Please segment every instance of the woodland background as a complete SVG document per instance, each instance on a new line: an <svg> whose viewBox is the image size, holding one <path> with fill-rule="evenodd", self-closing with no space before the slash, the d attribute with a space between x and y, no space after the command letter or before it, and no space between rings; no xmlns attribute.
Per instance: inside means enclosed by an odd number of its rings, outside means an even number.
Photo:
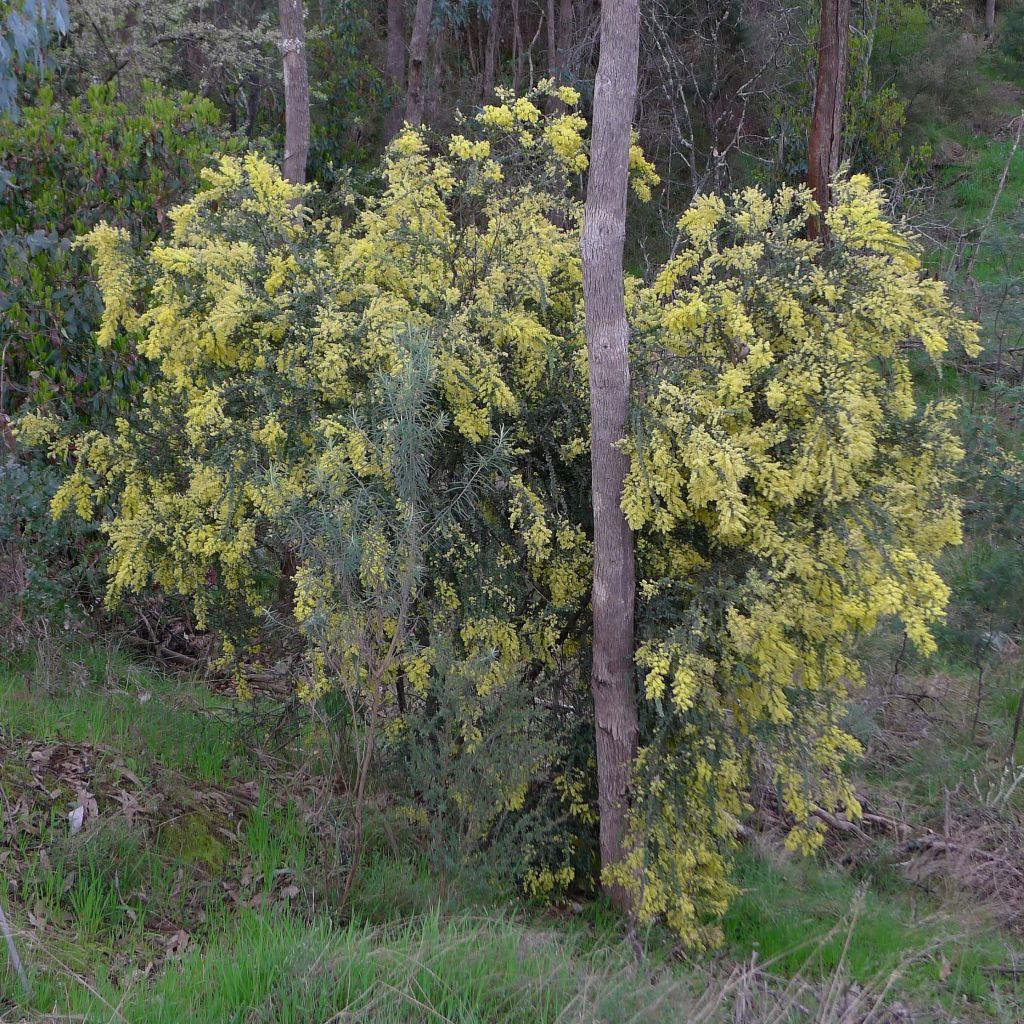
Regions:
<svg viewBox="0 0 1024 1024"><path fill-rule="evenodd" d="M494 709L481 759L469 758L444 703L425 708L418 734L362 788L358 771L360 711L339 699L299 700L288 643L226 668L216 632L202 629L191 604L156 586L106 606L107 544L94 523L50 516L50 502L76 460L15 439L13 424L30 413L59 417L68 432L109 428L137 402L153 370L127 337L96 346L103 305L88 250L75 242L103 221L123 229L138 252L171 233L170 211L194 195L219 154L256 154L286 168L287 9L304 14L309 150L289 177L312 181L309 218L351 218L353 205L380 192L384 151L407 120L444 139L503 87L522 95L547 78L578 91L582 115L591 116L602 6L589 0L311 0L307 2L145 0L0 1L0 453L0 894L32 991L0 960L0 1018L15 1020L626 1020L1017 1021L1024 1015L1024 767L1019 740L1024 712L1024 424L1024 207L1024 4L940 0L853 0L841 154L844 172L868 174L922 245L925 268L981 328L980 356L949 355L938 371L914 365L918 394L956 400L965 542L941 557L952 595L935 654L919 655L895 622L858 642L868 685L855 693L844 725L867 749L853 774L863 819L819 813L828 830L822 850L803 858L783 844L791 823L772 786L755 787L734 864L738 893L723 915L719 949L696 951L660 924L631 929L600 895L592 869L559 889L529 890L523 852L558 834L563 819L541 807L513 829L496 822L489 768L512 771L524 759L516 703ZM649 201L629 196L625 269L647 281L675 253L677 221L694 198L756 186L768 192L806 180L821 6L801 0L642 0L636 140L660 177ZM597 857L592 781L562 795L591 835L579 862Z"/></svg>

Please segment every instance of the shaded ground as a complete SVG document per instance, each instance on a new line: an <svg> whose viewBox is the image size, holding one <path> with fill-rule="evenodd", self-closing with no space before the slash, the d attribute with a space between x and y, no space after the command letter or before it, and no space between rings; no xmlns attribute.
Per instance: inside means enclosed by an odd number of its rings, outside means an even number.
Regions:
<svg viewBox="0 0 1024 1024"><path fill-rule="evenodd" d="M986 908L1007 894L987 892L951 855L908 850L908 838L871 823L833 830L825 857L803 862L782 851L783 824L765 803L737 869L743 892L725 919L727 946L712 958L679 958L670 937L656 930L641 937L649 952L639 965L615 918L599 903L529 911L510 894L483 893L471 877L437 880L415 852L416 836L379 831L348 907L337 908L339 840L330 834L344 819L344 795L317 790L304 766L315 753L315 741L296 726L291 744L272 757L254 746L245 710L186 681L155 674L107 651L72 650L45 687L31 658L0 673L0 870L7 883L7 903L35 989L26 1002L7 968L0 970L0 1019L315 1021L345 1011L353 1020L676 1020L683 1005L690 1020L897 1021L1016 1021L1023 1007L1018 940ZM947 758L955 763L960 726L874 689L862 708L863 730L900 739L900 756L875 747L879 779L864 779L878 813L921 835L940 835L927 800L927 751L943 728ZM989 731L1007 698L994 686L981 721ZM946 683L944 702L958 707L963 683ZM904 679L897 684L942 690L935 681Z"/></svg>

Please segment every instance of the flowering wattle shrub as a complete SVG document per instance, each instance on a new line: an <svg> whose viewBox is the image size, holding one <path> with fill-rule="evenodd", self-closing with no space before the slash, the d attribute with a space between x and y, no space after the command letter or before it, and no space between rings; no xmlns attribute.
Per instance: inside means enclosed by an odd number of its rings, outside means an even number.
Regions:
<svg viewBox="0 0 1024 1024"><path fill-rule="evenodd" d="M828 251L803 237L812 202L804 190L782 189L772 198L752 188L730 198L701 197L682 218L679 253L636 300L637 421L622 508L637 536L642 635L636 658L649 713L632 858L623 877L642 879L641 916L664 912L683 933L701 906L722 909L729 894L719 850L736 831L754 770L766 770L795 825L788 842L809 851L820 845L824 830L815 808L860 812L844 768L860 747L841 727L849 688L861 680L851 643L885 618L897 618L921 651L935 649L929 629L943 617L949 592L934 568L943 547L960 542L960 513L953 486L960 453L950 403L915 403L908 354L916 346L937 361L953 338L975 352L976 330L951 308L942 284L925 276L910 239L884 218L882 196L863 175L836 182Z"/></svg>
<svg viewBox="0 0 1024 1024"><path fill-rule="evenodd" d="M137 112L117 99L116 82L94 86L63 103L44 85L16 121L0 116L0 435L8 415L20 414L25 440L14 454L0 439L0 576L0 631L5 643L25 643L42 621L69 623L80 619L102 598L103 580L96 568L103 540L83 523L73 530L50 519L46 509L66 467L38 456L27 441L34 410L45 410L82 425L107 427L140 394L144 369L124 334L100 349L94 339L103 304L93 276L88 252L74 246L75 240L104 220L124 230L136 245L150 246L162 233L166 211L194 192L200 169L218 154L237 146L219 126L217 111L206 99L145 88Z"/></svg>
<svg viewBox="0 0 1024 1024"><path fill-rule="evenodd" d="M309 701L342 687L365 714L386 718L386 742L399 742L409 709L456 690L464 756L481 747L482 705L509 693L578 725L587 712L590 550L589 433L578 236L579 206L565 197L587 158L578 114L545 117L532 98L506 98L464 122L443 151L432 155L422 132L406 129L389 150L381 195L338 221L309 221L299 207L305 193L257 157L225 158L193 201L175 210L172 236L138 257L115 228L100 226L89 237L106 303L100 344L129 332L152 365L152 381L134 417L79 440L77 468L54 499L54 511L101 517L111 545L109 598L155 583L191 597L199 617L221 631L226 662L252 655L268 622L280 623L282 581L306 667L299 689ZM923 277L910 241L883 217L881 196L857 177L838 184L829 251L802 237L811 199L802 191L701 198L682 219L682 248L651 286L627 280L638 383L624 509L637 535L642 638L636 655L643 728L626 884L638 886L641 918L664 915L689 943L711 942L730 893L726 863L755 773L768 771L795 823L794 844L814 848L816 807L858 811L844 770L857 745L841 728L847 690L859 678L850 645L882 617L897 616L923 649L947 599L933 559L960 531L950 483L959 454L945 406L915 404L906 350L918 344L938 358L949 339L974 340L937 285ZM570 865L593 824L576 750L552 767L524 725L520 759L486 790L498 796L486 822L523 812L546 787L569 821L562 842L536 851L524 884L540 895L574 882ZM638 149L630 166L641 194L656 178Z"/></svg>

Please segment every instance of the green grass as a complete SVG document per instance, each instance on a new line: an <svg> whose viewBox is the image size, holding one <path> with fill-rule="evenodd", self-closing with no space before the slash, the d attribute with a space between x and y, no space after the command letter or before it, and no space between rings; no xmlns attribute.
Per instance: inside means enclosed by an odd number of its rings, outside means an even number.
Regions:
<svg viewBox="0 0 1024 1024"><path fill-rule="evenodd" d="M234 702L213 695L207 687L189 685L140 667L116 651L84 646L71 649L52 665L41 666L41 657L28 655L11 662L0 662L0 729L41 742L56 740L105 746L120 751L136 774L145 774L153 762L206 782L221 782L232 775L240 751L232 718Z"/></svg>
<svg viewBox="0 0 1024 1024"><path fill-rule="evenodd" d="M1016 279L1024 270L1024 247L1020 243L1020 224L1024 199L1024 144L1011 156L1014 141L1006 139L992 140L976 136L966 136L965 141L968 156L963 164L946 168L940 173L937 184L950 221L964 230L985 231L973 268L973 277L984 286ZM987 223L1004 171L1009 167L1003 192L998 196L991 222ZM964 259L970 261L977 238L967 243Z"/></svg>
<svg viewBox="0 0 1024 1024"><path fill-rule="evenodd" d="M163 936L151 930L163 921L201 929L206 915L219 907L231 850L221 819L202 802L203 787L252 775L251 763L238 742L232 702L213 695L207 688L151 671L110 650L78 645L54 652L39 648L34 654L0 664L0 739L12 744L15 755L8 764L0 758L0 811L21 806L23 817L10 834L12 858L4 863L3 887L14 886L16 917L25 922L29 911L47 946L60 945L63 959L87 976L117 962L147 959L159 954ZM31 744L61 743L94 746L83 783L93 790L99 810L76 836L69 835L67 812L77 800L75 776L42 773L39 786L25 764ZM120 807L119 794L134 802L134 814ZM5 954L0 956L0 975L4 975ZM71 749L73 764L82 755Z"/></svg>
<svg viewBox="0 0 1024 1024"><path fill-rule="evenodd" d="M101 977L88 987L58 969L34 972L35 993L30 1004L41 1011L56 1005L86 1021L130 1021L134 1024L220 1024L231 1021L273 1021L277 1024L304 1024L337 1019L371 1021L380 1024L434 1020L482 1024L579 1020L636 1021L677 1020L676 1007L686 991L678 981L657 983L642 976L621 955L583 956L571 937L535 930L511 919L464 916L446 919L436 913L385 928L354 923L341 930L322 918L306 923L279 911L244 911L222 925L204 949L188 952L158 977L125 984Z"/></svg>
<svg viewBox="0 0 1024 1024"><path fill-rule="evenodd" d="M261 881L265 891L271 890L277 877L285 873L298 880L303 878L310 855L308 836L293 803L277 806L272 800L266 786L261 786L256 805L250 810L245 829L246 846L251 857L256 877Z"/></svg>
<svg viewBox="0 0 1024 1024"><path fill-rule="evenodd" d="M623 944L591 946L579 926L539 927L512 915L434 912L382 926L353 921L343 928L322 917L306 921L274 907L222 916L201 948L194 946L152 979L97 970L92 978L74 974L61 959L32 963L33 996L19 1004L28 1012L58 1008L70 1018L83 1021L161 1024L265 1021L280 1024L346 1020L393 1024L434 1020L476 1024L567 1022L729 1022L740 1005L752 1020L840 1022L840 1014L821 1011L833 977L878 991L894 969L901 971L900 996L912 993L931 1021L951 1019L1015 1021L1021 994L1004 984L997 992L985 967L1006 962L997 941L984 938L970 945L945 938L934 920L914 920L904 906L892 907L878 897L864 897L858 914L850 914L858 899L855 885L811 863L785 870L751 859L741 866L746 892L726 918L731 954L748 957L756 950L763 973L746 980L734 971L710 971L694 961L671 967L656 959L637 964ZM781 979L788 974L802 977L799 1002ZM17 997L9 984L6 998Z"/></svg>
<svg viewBox="0 0 1024 1024"><path fill-rule="evenodd" d="M933 900L909 886L897 873L878 872L869 884L814 860L760 856L748 848L737 862L737 880L743 890L723 920L727 942L734 955L749 957L756 952L759 961L784 974L824 979L841 970L863 986L898 970L902 979L898 988L921 1006L951 1007L971 1004L1001 1020L1000 1007L1010 1003L1024 1008L1024 981L996 973L1022 952L982 918L970 923L940 915Z"/></svg>
<svg viewBox="0 0 1024 1024"><path fill-rule="evenodd" d="M963 218L969 222L981 221L987 218L1012 149L1012 140L987 141L975 138L975 157L968 167L947 170L940 184L952 187L952 197ZM1010 166L1005 187L996 207L995 217L1004 218L1017 209L1024 195L1024 146L1016 152Z"/></svg>
<svg viewBox="0 0 1024 1024"><path fill-rule="evenodd" d="M812 860L741 853L737 877L743 891L725 918L726 945L719 957L668 963L673 941L657 927L643 936L651 957L638 968L622 941L622 923L598 900L573 915L545 910L520 918L509 916L514 894L485 884L468 868L442 878L431 871L429 858L378 809L369 817L368 848L349 900L339 916L330 899L331 880L344 876L344 849L335 856L309 831L295 800L265 778L257 800L237 826L237 841L220 844L220 824L200 805L170 797L170 814L140 828L113 816L70 838L61 801L33 833L17 837L15 857L31 868L20 877L11 916L17 926L42 918L40 938L25 947L36 990L24 1011L53 1010L89 1021L314 1021L321 1020L414 1021L723 1020L732 1000L762 1000L765 1019L775 1012L780 1022L807 1019L786 1005L787 977L809 984L812 1004L836 977L870 988L896 970L898 997L911 1005L960 1013L965 1020L1016 1021L1024 994L1012 978L993 973L1021 952L997 930L969 932L940 915L936 900L915 890L883 851L863 868L841 871ZM253 774L252 762L239 749L231 702L133 665L118 655L76 647L62 660L42 667L29 658L0 672L0 726L9 736L99 744L104 758L131 761L155 789L170 783L186 788ZM910 750L897 778L874 779L928 812L955 781L984 763L984 755L954 733ZM161 920L191 933L187 952L139 980L137 968L162 959L165 935L152 929ZM1018 682L1007 678L988 691L982 723L995 734L1006 720ZM755 954L768 973L749 991L729 972ZM0 959L0 1020L21 996ZM303 894L288 908L276 901L283 885L295 881ZM221 881L241 892L242 907L222 899ZM238 877L248 864L255 885L240 891ZM706 991L720 1009L697 1003Z"/></svg>
<svg viewBox="0 0 1024 1024"><path fill-rule="evenodd" d="M19 890L22 902L33 908L34 915L52 925L65 928L82 939L108 944L126 941L144 946L142 931L145 921L172 918L187 921L190 917L182 901L196 895L198 882L185 859L171 855L150 844L146 834L115 819L107 823L99 822L73 837L63 834L48 844L45 857L28 858L29 870L21 877Z"/></svg>

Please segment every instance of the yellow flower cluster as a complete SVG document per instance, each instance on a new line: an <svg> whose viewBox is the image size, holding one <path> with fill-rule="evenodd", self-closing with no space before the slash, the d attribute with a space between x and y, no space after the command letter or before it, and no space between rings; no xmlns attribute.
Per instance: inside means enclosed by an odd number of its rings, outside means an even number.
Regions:
<svg viewBox="0 0 1024 1024"><path fill-rule="evenodd" d="M13 433L20 444L28 448L41 447L47 447L54 442L60 431L60 421L54 417L27 408L14 419L12 426Z"/></svg>
<svg viewBox="0 0 1024 1024"><path fill-rule="evenodd" d="M307 194L256 155L222 159L193 200L173 212L173 235L138 260L123 233L102 225L89 236L106 305L99 343L129 328L153 369L133 420L79 439L77 466L53 499L53 512L109 510L110 598L154 584L190 597L200 622L252 633L290 593L294 627L306 650L299 695L312 701L341 685L390 717L389 738L401 737L397 691L416 701L451 679L472 681L459 718L466 753L486 749L484 707L521 685L584 691L590 580L589 407L576 204L565 199L571 178L586 166L585 125L577 113L542 114L546 95L574 106L576 93L549 83L528 98L501 94L435 154L419 129L406 128L388 149L382 192L337 220L314 220L301 205ZM640 685L658 725L639 758L630 856L615 880L638 887L642 918L664 917L690 943L709 944L731 891L726 868L755 764L769 764L801 849L816 843L815 807L857 809L844 769L858 747L840 728L847 687L858 679L851 639L893 616L925 650L948 597L934 558L961 533L951 482L959 454L944 404L918 405L912 392L908 342L938 358L950 338L972 348L977 336L922 271L912 243L884 218L881 196L856 177L836 183L829 252L804 237L811 197L799 190L700 198L681 219L682 245L651 286L625 281L633 334L637 431L624 444L631 462L621 504L636 535L643 634L636 656ZM491 815L523 810L542 768L525 757L520 771L490 780L501 795ZM525 884L537 896L569 884L578 836L567 837L562 863L540 858ZM585 786L565 765L555 765L557 797L581 826L593 823ZM629 172L637 194L648 197L658 177L634 140ZM57 446L44 424L26 422L17 429Z"/></svg>
<svg viewBox="0 0 1024 1024"><path fill-rule="evenodd" d="M574 171L584 172L588 165L588 158L584 150L583 132L586 128L586 120L577 114L569 114L551 121L545 129L545 137L557 155Z"/></svg>
<svg viewBox="0 0 1024 1024"><path fill-rule="evenodd" d="M732 197L700 196L679 222L684 244L647 293L637 294L635 315L642 430L628 442L631 464L621 504L639 539L640 592L647 619L674 624L653 630L636 652L644 693L662 715L678 723L669 735L693 737L670 785L664 783L667 752L647 751L637 785L661 807L659 818L635 822L634 849L621 881L642 886L641 915L663 914L683 930L696 919L692 877L722 878L717 859L737 819L755 761L771 766L782 803L794 822L790 845L809 852L822 840L816 807L859 813L845 768L860 746L840 728L848 688L861 678L850 644L883 619L899 619L919 649L933 650L930 628L943 616L948 593L933 564L943 548L961 539L953 481L960 450L952 433L952 408L940 401L919 408L912 393L907 349L914 340L935 359L956 339L972 352L977 332L951 305L940 285L924 277L912 242L883 216L883 196L860 176L835 183L836 207L827 215L833 239L827 252L805 238L803 227L814 207L807 192L785 188L772 198L753 188ZM697 738L719 742L705 757L693 754Z"/></svg>
<svg viewBox="0 0 1024 1024"><path fill-rule="evenodd" d="M99 347L108 347L114 339L117 329L123 325L130 329L134 322L133 312L134 284L131 269L126 258L126 250L131 238L125 229L113 227L102 221L77 244L87 246L92 250L94 264L97 274L103 281L104 306L96 339Z"/></svg>
<svg viewBox="0 0 1024 1024"><path fill-rule="evenodd" d="M453 135L449 143L449 151L451 155L461 160L481 160L487 158L490 154L490 144L485 140L471 142L462 135Z"/></svg>
<svg viewBox="0 0 1024 1024"><path fill-rule="evenodd" d="M629 174L630 184L637 197L647 203L652 197L652 189L660 184L661 179L652 163L648 161L638 141L637 134L634 130L629 153Z"/></svg>

